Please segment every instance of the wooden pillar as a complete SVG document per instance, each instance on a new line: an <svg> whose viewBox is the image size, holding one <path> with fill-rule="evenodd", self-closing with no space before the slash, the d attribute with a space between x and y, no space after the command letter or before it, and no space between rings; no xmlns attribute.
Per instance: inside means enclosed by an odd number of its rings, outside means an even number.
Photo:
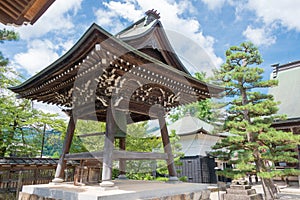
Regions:
<svg viewBox="0 0 300 200"><path fill-rule="evenodd" d="M52 182L57 183L63 182L64 180L64 170L66 165L65 156L67 154L68 154L70 149L74 133L77 119L74 119L73 115L71 114L68 125L67 130L63 146L62 153L58 162L55 174L55 178L52 181Z"/></svg>
<svg viewBox="0 0 300 200"><path fill-rule="evenodd" d="M126 149L126 141L127 123L127 119L126 112L118 110L115 110L114 115L115 113L114 118L117 126L116 127L116 133L115 137L118 138L119 138L119 149L125 151ZM118 178L119 179L126 179L126 160L124 159L119 159L119 168L120 172Z"/></svg>
<svg viewBox="0 0 300 200"><path fill-rule="evenodd" d="M165 119L163 114L160 114L158 119L160 127L162 140L164 148L164 152L168 155L167 164L167 166L169 174L169 181L178 181L177 175L174 162L174 156L173 156L170 142L167 128Z"/></svg>
<svg viewBox="0 0 300 200"><path fill-rule="evenodd" d="M101 187L111 187L115 185L112 181L111 183L112 177L112 173L113 157L112 159L114 147L114 142L116 130L116 123L113 114L112 106L110 102L107 108L106 113L106 127L105 140L104 147L103 162L102 177L102 181L100 184Z"/></svg>
<svg viewBox="0 0 300 200"><path fill-rule="evenodd" d="M120 159L119 162L119 167L120 173L118 177L120 179L126 179L126 160L122 159ZM120 150L124 150L125 152L126 148L126 139L125 137L121 137L120 139L119 137L119 146Z"/></svg>

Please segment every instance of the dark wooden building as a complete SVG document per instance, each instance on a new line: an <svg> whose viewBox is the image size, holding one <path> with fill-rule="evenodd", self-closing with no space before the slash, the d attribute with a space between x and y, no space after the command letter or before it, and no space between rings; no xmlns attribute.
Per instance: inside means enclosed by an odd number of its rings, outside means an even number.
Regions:
<svg viewBox="0 0 300 200"><path fill-rule="evenodd" d="M0 3L0 22L6 25L10 25L10 24L14 25L33 24L37 21L50 6L55 0L1 0Z"/></svg>
<svg viewBox="0 0 300 200"><path fill-rule="evenodd" d="M25 98L64 107L64 111L70 116L68 128L62 154L57 168L54 181L62 180L66 160L98 159L103 162L102 179L101 186L112 186L112 160L120 160L121 175L125 173L125 161L135 159L162 159L167 161L170 180L177 180L166 124L164 116L173 108L179 106L217 96L223 89L198 80L191 76L172 49L159 18L159 14L152 10L146 12L146 16L116 35L112 35L94 23L84 34L81 38L65 55L25 82L18 86L11 88L21 98ZM131 152L125 151L126 145L126 125L144 120L158 119L160 126L165 153L142 152ZM106 122L105 143L103 151L74 154L68 154L71 144L77 119L93 120ZM114 139L119 138L119 150L114 149Z"/></svg>

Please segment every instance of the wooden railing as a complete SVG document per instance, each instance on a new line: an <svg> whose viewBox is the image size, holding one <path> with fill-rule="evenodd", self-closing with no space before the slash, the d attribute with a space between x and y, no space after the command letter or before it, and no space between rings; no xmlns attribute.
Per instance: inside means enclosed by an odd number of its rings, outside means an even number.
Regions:
<svg viewBox="0 0 300 200"><path fill-rule="evenodd" d="M19 158L0 158L0 200L4 196L10 196L9 199L12 199L11 196L15 196L21 189L23 185L44 184L51 182L54 177L58 159L51 159ZM73 181L75 167L79 164L75 163L68 163L66 171L65 170L67 181Z"/></svg>

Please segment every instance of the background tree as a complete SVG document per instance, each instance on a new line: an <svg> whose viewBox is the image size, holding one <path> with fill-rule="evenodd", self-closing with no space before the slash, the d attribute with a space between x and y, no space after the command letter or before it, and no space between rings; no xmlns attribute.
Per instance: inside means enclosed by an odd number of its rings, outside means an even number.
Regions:
<svg viewBox="0 0 300 200"><path fill-rule="evenodd" d="M127 126L126 146L126 150L128 151L145 152L151 152L156 150L159 151L161 142L160 138L153 137L149 137L148 133L147 135L147 130L148 126L147 122L140 122L138 123L134 123ZM126 170L127 174L126 172L127 177L131 179L144 180L154 179L154 177L152 177L152 171L155 170L155 161L135 160L137 161L131 160L133 161L127 161Z"/></svg>
<svg viewBox="0 0 300 200"><path fill-rule="evenodd" d="M18 40L19 38L19 37L18 33L14 32L16 31L8 30L4 28L5 29L0 30L0 43L3 43L3 41Z"/></svg>
<svg viewBox="0 0 300 200"><path fill-rule="evenodd" d="M44 143L47 150L44 155L50 156L49 152L53 153L56 151L61 151L60 147L57 142L66 128L65 123L63 120L57 118L57 115L47 114L37 110L32 107L32 102L25 99L16 99L15 94L11 92L8 88L19 84L22 78L13 68L9 66L9 60L3 56L0 51L0 131L0 157L9 156L38 156L42 150L41 148L43 143ZM2 43L6 40L18 40L18 33L4 29L0 31L0 43ZM48 135L47 139L52 139L56 138L56 142L52 141L53 146L46 143L48 142L42 139L46 137L45 133L51 131L57 133L55 134Z"/></svg>
<svg viewBox="0 0 300 200"><path fill-rule="evenodd" d="M276 131L271 125L274 120L280 117L276 115L278 103L274 101L273 95L262 93L260 89L276 86L277 80L264 80L262 75L264 71L262 68L258 67L263 61L257 48L252 43L246 42L238 46L232 46L226 52L226 61L215 74L216 79L226 87L226 96L231 99L227 106L228 117L225 123L225 129L235 135L225 138L214 146L216 150L215 154L222 160L235 164L235 170L229 169L223 171L222 175L229 176L236 178L245 176L247 172L255 171L262 181L265 196L267 200L276 198L277 191L272 180L273 176L298 174L300 170L291 169L287 169L280 171L275 171L274 163L279 162L295 163L299 160L295 158L296 154L293 150L299 142L299 137L289 132Z"/></svg>
<svg viewBox="0 0 300 200"><path fill-rule="evenodd" d="M80 137L80 135L94 133L104 133L105 131L105 127L106 127L104 122L101 122L89 120L78 120L76 124L76 129L75 134L76 140L79 140L77 141L82 143L81 144L86 150L87 151L98 151L104 147L104 135L99 136L99 135L92 136L88 137Z"/></svg>

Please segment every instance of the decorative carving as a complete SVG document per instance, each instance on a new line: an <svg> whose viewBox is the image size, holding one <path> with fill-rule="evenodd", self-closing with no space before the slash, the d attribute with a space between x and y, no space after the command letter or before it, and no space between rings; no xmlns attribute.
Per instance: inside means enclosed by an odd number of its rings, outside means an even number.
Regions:
<svg viewBox="0 0 300 200"><path fill-rule="evenodd" d="M156 12L158 11L153 9L151 10L149 10L144 13L147 15L146 18L144 25L145 26L146 26L152 22L153 21L157 19L160 19L160 13Z"/></svg>

